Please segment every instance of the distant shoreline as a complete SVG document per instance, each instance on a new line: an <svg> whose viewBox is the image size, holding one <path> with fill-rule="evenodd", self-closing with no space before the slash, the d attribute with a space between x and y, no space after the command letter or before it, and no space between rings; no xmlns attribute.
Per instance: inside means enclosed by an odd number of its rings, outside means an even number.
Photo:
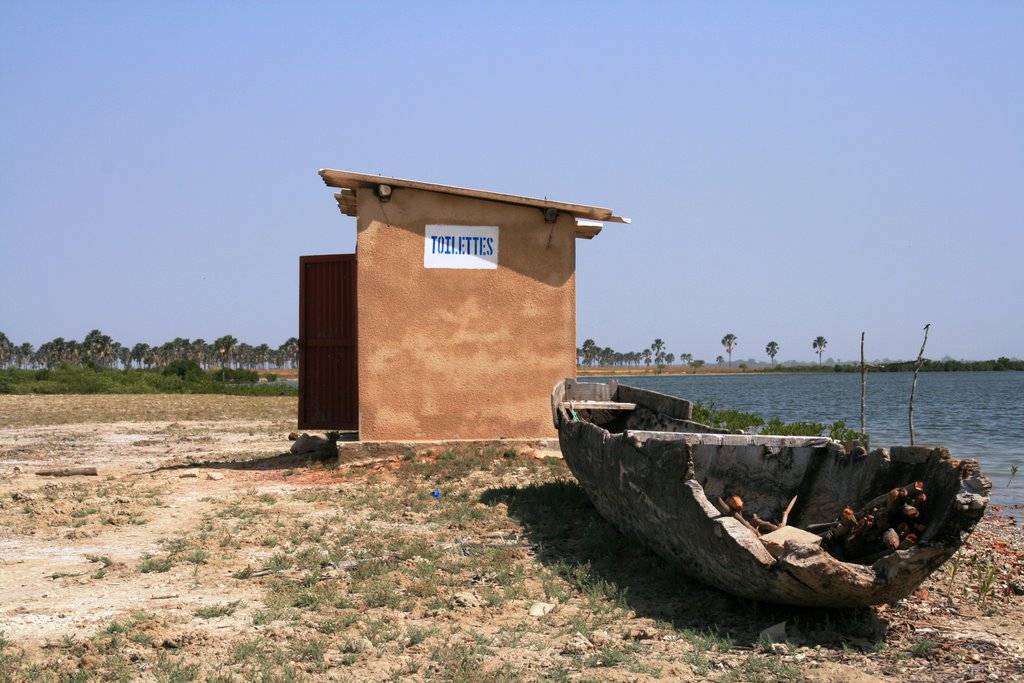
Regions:
<svg viewBox="0 0 1024 683"><path fill-rule="evenodd" d="M704 366L697 368L681 366L667 366L660 371L651 367L577 367L577 376L646 376L669 375L726 375L775 374L779 375L808 374L860 373L860 364L844 364L837 366L833 365L825 366L810 365L745 368L736 367ZM1024 370L1024 361L1003 359L996 361L956 361L948 366L942 362L926 361L921 368L921 372L983 372L1020 371ZM914 368L914 361L893 363L888 367L867 367L870 373L888 372L912 372Z"/></svg>

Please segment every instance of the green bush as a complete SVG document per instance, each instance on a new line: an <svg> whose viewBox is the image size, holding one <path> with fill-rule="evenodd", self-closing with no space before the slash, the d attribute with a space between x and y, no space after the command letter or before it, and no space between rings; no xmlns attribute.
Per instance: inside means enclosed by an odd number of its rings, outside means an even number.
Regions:
<svg viewBox="0 0 1024 683"><path fill-rule="evenodd" d="M822 436L826 428L824 424L813 422L801 422L785 423L777 418L773 418L765 422L761 432L763 434L785 436Z"/></svg>
<svg viewBox="0 0 1024 683"><path fill-rule="evenodd" d="M838 420L828 427L829 437L834 440L841 441L868 441L868 435L853 429L847 426L845 420Z"/></svg>
<svg viewBox="0 0 1024 683"><path fill-rule="evenodd" d="M32 370L10 369L0 370L0 393L17 394L121 394L186 393L223 394L258 396L296 396L297 388L284 384L257 384L253 371L231 371L232 375L252 384L237 384L211 381L211 376L190 361L178 365L172 364L163 370L147 369L128 369L65 367L49 370Z"/></svg>
<svg viewBox="0 0 1024 683"><path fill-rule="evenodd" d="M234 383L257 383L259 378L257 372L250 370L226 368L220 368L212 374L213 379L219 382Z"/></svg>
<svg viewBox="0 0 1024 683"><path fill-rule="evenodd" d="M726 429L732 431L746 431L764 424L764 420L760 417L751 413L733 410L717 410L716 403L712 401L707 404L695 403L693 407L693 421L717 428Z"/></svg>
<svg viewBox="0 0 1024 683"><path fill-rule="evenodd" d="M208 378L197 362L190 360L175 360L164 367L161 373L165 376L176 376L184 380L191 381L203 381Z"/></svg>

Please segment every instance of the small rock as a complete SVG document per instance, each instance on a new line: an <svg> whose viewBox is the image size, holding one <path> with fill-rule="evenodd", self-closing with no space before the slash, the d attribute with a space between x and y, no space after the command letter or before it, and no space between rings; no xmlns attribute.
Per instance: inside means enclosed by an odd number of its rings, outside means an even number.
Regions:
<svg viewBox="0 0 1024 683"><path fill-rule="evenodd" d="M786 622L782 621L769 627L759 633L758 640L763 643L781 643L787 641L786 628Z"/></svg>
<svg viewBox="0 0 1024 683"><path fill-rule="evenodd" d="M460 607L473 608L481 607L484 603L480 598L470 591L464 591L455 594L453 600L455 605Z"/></svg>
<svg viewBox="0 0 1024 683"><path fill-rule="evenodd" d="M590 640L593 645L597 647L605 647L609 645L613 642L613 637L605 630L596 630L591 633Z"/></svg>
<svg viewBox="0 0 1024 683"><path fill-rule="evenodd" d="M1011 592L1017 595L1024 595L1024 580L1020 579L1014 579L1008 582L1008 586Z"/></svg>
<svg viewBox="0 0 1024 683"><path fill-rule="evenodd" d="M769 646L769 650L772 654L779 655L784 655L788 653L788 647L783 643L773 643Z"/></svg>
<svg viewBox="0 0 1024 683"><path fill-rule="evenodd" d="M195 471L187 471L179 475L179 478L198 478L198 473Z"/></svg>
<svg viewBox="0 0 1024 683"><path fill-rule="evenodd" d="M207 480L213 480L215 481L222 480L224 477L223 473L217 472L211 472L206 475Z"/></svg>
<svg viewBox="0 0 1024 683"><path fill-rule="evenodd" d="M318 436L312 436L306 433L302 433L294 442L290 450L291 454L298 454L311 453L318 450L327 443L327 440Z"/></svg>
<svg viewBox="0 0 1024 683"><path fill-rule="evenodd" d="M740 658L735 657L731 656L726 656L719 659L719 664L722 668L727 669L735 669L741 666L742 662Z"/></svg>
<svg viewBox="0 0 1024 683"><path fill-rule="evenodd" d="M658 631L654 628L646 626L640 626L631 630L630 635L632 639L639 640L654 640L658 638Z"/></svg>
<svg viewBox="0 0 1024 683"><path fill-rule="evenodd" d="M535 602L529 609L529 615L535 617L541 617L551 612L555 608L555 604L540 602Z"/></svg>
<svg viewBox="0 0 1024 683"><path fill-rule="evenodd" d="M572 636L568 642L562 647L562 654L582 654L589 650L593 649L594 645L585 636L578 632Z"/></svg>
<svg viewBox="0 0 1024 683"><path fill-rule="evenodd" d="M367 652L373 650L373 644L368 638L364 637L358 637L360 638L346 639L340 649L345 653L354 653Z"/></svg>

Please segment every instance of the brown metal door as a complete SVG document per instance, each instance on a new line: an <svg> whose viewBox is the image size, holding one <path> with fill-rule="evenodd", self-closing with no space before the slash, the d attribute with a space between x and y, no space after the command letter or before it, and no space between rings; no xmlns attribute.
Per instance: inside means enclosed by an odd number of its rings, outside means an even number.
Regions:
<svg viewBox="0 0 1024 683"><path fill-rule="evenodd" d="M298 427L303 429L358 430L358 397L356 269L355 254L300 256L300 303L299 344L300 350Z"/></svg>

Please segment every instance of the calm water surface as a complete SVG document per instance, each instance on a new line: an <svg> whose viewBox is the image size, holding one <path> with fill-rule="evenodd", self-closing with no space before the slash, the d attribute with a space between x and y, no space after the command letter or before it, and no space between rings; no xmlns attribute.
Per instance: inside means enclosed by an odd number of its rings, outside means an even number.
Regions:
<svg viewBox="0 0 1024 683"><path fill-rule="evenodd" d="M992 503L998 505L1024 505L1024 372L936 372L919 374L914 404L915 441L920 445L941 445L949 448L956 458L978 458L985 475L993 482ZM686 375L615 377L623 383L705 403L713 401L719 409L735 409L785 421L814 421L828 424L840 418L856 430L860 423L860 373L823 373L817 374ZM872 447L909 444L908 406L913 376L909 373L870 373L867 378L866 421ZM1012 465L1020 466L1021 470L1010 483ZM609 378L581 377L580 381L604 381Z"/></svg>

